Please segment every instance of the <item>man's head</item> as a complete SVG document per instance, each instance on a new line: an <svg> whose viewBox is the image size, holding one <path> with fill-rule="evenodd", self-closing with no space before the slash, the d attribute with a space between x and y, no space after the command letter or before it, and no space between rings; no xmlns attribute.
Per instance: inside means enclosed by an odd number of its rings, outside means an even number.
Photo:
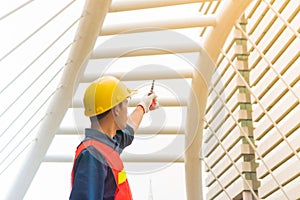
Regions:
<svg viewBox="0 0 300 200"><path fill-rule="evenodd" d="M83 102L84 100L85 115L91 118L91 120L95 119L99 120L103 118L112 111L112 113L116 123L120 129L125 128L127 119L128 98L136 92L127 88L121 81L114 77L110 76L101 77L97 82L92 82L85 92Z"/></svg>

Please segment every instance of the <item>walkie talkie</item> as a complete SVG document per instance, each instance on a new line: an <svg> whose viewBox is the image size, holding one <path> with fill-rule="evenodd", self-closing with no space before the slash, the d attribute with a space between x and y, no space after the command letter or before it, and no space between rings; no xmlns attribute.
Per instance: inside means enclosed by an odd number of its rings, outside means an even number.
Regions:
<svg viewBox="0 0 300 200"><path fill-rule="evenodd" d="M156 107L157 101L155 97L152 101L151 105L150 106L150 110L154 110ZM149 95L153 94L154 92L154 86L155 80L153 80L152 83L150 91L148 94Z"/></svg>

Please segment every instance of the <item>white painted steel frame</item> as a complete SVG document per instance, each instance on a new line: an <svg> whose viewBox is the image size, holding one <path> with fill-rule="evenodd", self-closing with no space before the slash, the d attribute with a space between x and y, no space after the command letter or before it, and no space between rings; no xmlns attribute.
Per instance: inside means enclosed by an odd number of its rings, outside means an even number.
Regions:
<svg viewBox="0 0 300 200"><path fill-rule="evenodd" d="M300 96L298 96L296 91L292 88L278 71L277 71L272 63L267 57L263 51L261 51L255 43L250 37L242 28L239 24L236 24L236 26L241 32L246 39L250 42L249 43L256 51L259 55L268 65L276 75L284 84L293 95L298 101L299 103L300 101Z"/></svg>
<svg viewBox="0 0 300 200"><path fill-rule="evenodd" d="M173 98L162 97L159 97L159 103L160 107L170 107L183 106L187 106L187 99L182 98L178 99L180 98L171 97ZM82 100L80 99L76 99L74 100L73 101L71 107L74 108L82 108ZM142 100L139 98L134 98L129 101L129 107L134 107Z"/></svg>
<svg viewBox="0 0 300 200"><path fill-rule="evenodd" d="M230 32L235 24L237 19L240 17L243 12L248 6L252 0L222 0L220 7L223 8L219 10L223 12L219 12L216 14L217 20L217 25L212 29L210 31L204 43L204 48L215 63L220 53L220 50L225 42Z"/></svg>
<svg viewBox="0 0 300 200"><path fill-rule="evenodd" d="M105 42L99 45L93 51L91 59L116 58L126 57L143 56L155 55L183 53L199 52L202 45L200 41L194 41L192 44L190 40L177 40L175 44L173 41L162 40L162 38L169 38L170 34L169 30L163 30L159 29L149 28L149 32L120 34L113 38L113 44L118 44L118 47L112 45L110 42L106 43ZM148 38L148 40L142 39L144 38Z"/></svg>
<svg viewBox="0 0 300 200"><path fill-rule="evenodd" d="M173 154L167 153L157 152L159 153L145 154L130 154L126 152L123 152L121 156L122 160L125 162L140 162L138 163L146 162L151 163L155 162L166 163L180 162L184 162L184 159L182 155L174 153ZM44 162L73 162L73 156L67 155L46 155L44 159Z"/></svg>
<svg viewBox="0 0 300 200"><path fill-rule="evenodd" d="M197 3L204 2L221 1L219 0L116 0L118 1L113 1L111 6L109 10L111 12L116 12L125 11L142 9L155 8L159 7L172 6L184 4Z"/></svg>
<svg viewBox="0 0 300 200"><path fill-rule="evenodd" d="M136 133L137 134L156 134L171 135L180 134L184 133L184 129L183 127L173 126L166 126L168 127L159 128L161 129L151 127L139 128ZM79 127L77 128L60 128L58 129L56 134L59 135L70 135L83 134L84 130L85 127ZM138 163L138 160L137 161Z"/></svg>
<svg viewBox="0 0 300 200"><path fill-rule="evenodd" d="M244 176L244 175L241 171L236 163L231 157L229 152L224 145L220 139L218 135L213 129L210 124L205 118L204 120L207 125L209 129L213 134L213 135L216 139L218 143L218 144L222 149L223 150L230 161L232 165L239 175L244 180L245 184L246 185L247 185L252 195L257 199L259 199L257 195L247 180ZM203 157L202 159L205 163L205 164L214 177L215 179L222 188L222 189L226 194L228 197L228 194L226 190L223 185L215 175L212 169L207 163ZM213 91L217 93L215 89L213 87ZM225 108L228 105L224 104L223 104ZM233 119L237 122L239 121L237 119ZM231 198L229 195L229 199ZM221 98L220 96L217 97ZM236 125L238 126L237 123ZM246 136L248 137L247 134Z"/></svg>
<svg viewBox="0 0 300 200"><path fill-rule="evenodd" d="M96 0L87 0L85 6L83 13L83 17L80 23L76 36L76 40L71 50L68 63L65 68L59 87L54 95L47 111L47 115L40 127L37 138L30 148L26 159L23 166L21 167L14 185L9 192L7 199L11 199L18 200L23 198L41 163L53 139L57 129L68 108L72 98L74 88L77 88L78 82L78 78L82 73L83 69L85 68L86 62L93 48L99 32L103 24L104 19L111 3L111 0L104 0L100 1Z"/></svg>
<svg viewBox="0 0 300 200"><path fill-rule="evenodd" d="M249 144L255 152L257 157L261 160L261 162L267 170L280 189L283 193L286 198L289 199L287 194L282 185L278 180L274 174L272 169L268 166L260 152L259 152L250 139L245 131L235 118L232 116L234 116L230 110L227 106L225 106L226 110L227 110L234 120L236 125L240 128L241 132ZM233 63L232 62L228 57L225 52L222 51L223 56L225 57L230 64L230 66L234 69L236 73L247 89L256 100L259 103L258 99L254 93L252 92L251 92L251 88L249 85L238 71L239 70L235 68ZM226 103L222 100L217 91L214 90L214 91L221 101L223 105L226 105ZM267 113L264 107L261 105L265 112ZM281 133L279 129L279 133Z"/></svg>
<svg viewBox="0 0 300 200"><path fill-rule="evenodd" d="M259 49L255 44L249 37L246 33L246 32L242 30L242 28L238 25L236 25L242 32L250 43L256 50L259 54L265 61L267 63L277 76L284 84L287 89L292 93L295 98L297 98L298 102L300 102L300 96L298 96L296 92L286 81L279 72L277 72L273 65ZM251 94L257 103L263 111L267 117L286 143L295 156L300 160L300 156L297 151L298 150L294 149L290 143L287 138L280 130L278 125L275 121L271 116L267 110L262 104L259 100L259 99L252 91Z"/></svg>
<svg viewBox="0 0 300 200"><path fill-rule="evenodd" d="M190 16L173 18L169 18L165 17L164 19L157 21L158 20L152 21L144 21L132 23L122 23L111 25L105 25L101 31L100 35L103 36L108 35L121 34L130 31L130 33L141 32L151 31L151 27L153 30L166 29L177 29L190 28L201 27L214 26L216 23L216 19L215 15L206 15L196 14L198 15Z"/></svg>
<svg viewBox="0 0 300 200"><path fill-rule="evenodd" d="M108 72L104 72L100 74L98 73L89 74L83 75L83 76L80 81L83 83L89 83L98 79L100 77L98 76L110 75L123 80L121 81L132 81L147 80L151 80L155 79L156 80L177 79L188 78L192 78L193 72L193 70L188 68L184 69L177 69L170 73L170 71L171 70L162 68L162 69L154 71L154 70L149 73L145 73L145 71L141 70L137 70L132 73L129 74L125 72L111 72L113 73Z"/></svg>
<svg viewBox="0 0 300 200"><path fill-rule="evenodd" d="M188 52L185 50L196 50L200 51L200 58L193 75L190 100L188 104L185 144L185 157L184 157L186 173L186 177L187 199L203 199L201 161L199 158L201 150L203 127L203 120L210 81L214 68L214 64L227 37L235 22L252 0L224 0L222 3L222 12L217 14L217 23L206 39L204 45L204 50L198 49L197 47L181 46L181 52ZM60 86L53 98L48 110L47 115L40 128L38 137L36 141L32 146L27 160L24 164L19 173L18 179L23 181L16 181L16 183L10 192L8 199L22 199L26 192L38 168L43 160L47 150L65 113L69 106L71 101L74 88L77 88L78 78L82 73L86 62L94 45L103 23L104 18L109 8L111 1L107 0L100 1L96 0L87 0L84 11L84 17L80 24L76 38L78 39L73 46L70 56L70 62L66 67L62 78ZM116 53L115 50L105 55L97 52L94 58L115 57ZM145 51L145 55L149 55L149 51ZM172 2L170 1L155 1L158 2Z"/></svg>
<svg viewBox="0 0 300 200"><path fill-rule="evenodd" d="M217 13L217 24L209 33L204 42L204 51L200 52L200 57L199 62L196 67L192 81L190 101L188 103L187 122L186 126L185 157L185 168L187 199L192 200L203 199L202 180L202 171L201 162L199 158L201 154L203 129L203 120L205 116L205 111L208 94L208 89L213 72L215 67L215 63L226 40L236 21L251 2L251 0L225 0L221 2L222 12Z"/></svg>

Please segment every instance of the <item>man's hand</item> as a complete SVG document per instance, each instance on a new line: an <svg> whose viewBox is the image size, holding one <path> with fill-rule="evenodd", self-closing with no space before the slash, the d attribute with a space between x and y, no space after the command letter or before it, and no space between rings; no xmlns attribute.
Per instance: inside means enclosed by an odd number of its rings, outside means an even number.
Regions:
<svg viewBox="0 0 300 200"><path fill-rule="evenodd" d="M151 95L146 95L142 98L140 102L137 106L135 110L133 111L129 117L127 122L134 130L135 133L140 124L142 120L144 113L150 112L148 111L150 110L154 110L158 108L159 106L158 102L157 101L153 101L157 96L154 94L149 94ZM152 103L155 102L155 104Z"/></svg>
<svg viewBox="0 0 300 200"><path fill-rule="evenodd" d="M158 97L153 93L149 95L145 95L142 99L140 103L137 105L142 106L142 107L144 111L144 113L150 112L148 111L150 110L154 110L158 108L159 107L159 103L156 101L156 97Z"/></svg>

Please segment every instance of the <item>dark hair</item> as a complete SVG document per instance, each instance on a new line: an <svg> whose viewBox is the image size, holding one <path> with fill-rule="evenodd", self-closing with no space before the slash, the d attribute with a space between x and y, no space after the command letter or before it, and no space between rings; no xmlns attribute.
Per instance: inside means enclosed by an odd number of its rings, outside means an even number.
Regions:
<svg viewBox="0 0 300 200"><path fill-rule="evenodd" d="M111 110L111 109L107 111L105 111L105 112L95 116L91 116L90 119L92 121L98 120L96 121L103 119Z"/></svg>

